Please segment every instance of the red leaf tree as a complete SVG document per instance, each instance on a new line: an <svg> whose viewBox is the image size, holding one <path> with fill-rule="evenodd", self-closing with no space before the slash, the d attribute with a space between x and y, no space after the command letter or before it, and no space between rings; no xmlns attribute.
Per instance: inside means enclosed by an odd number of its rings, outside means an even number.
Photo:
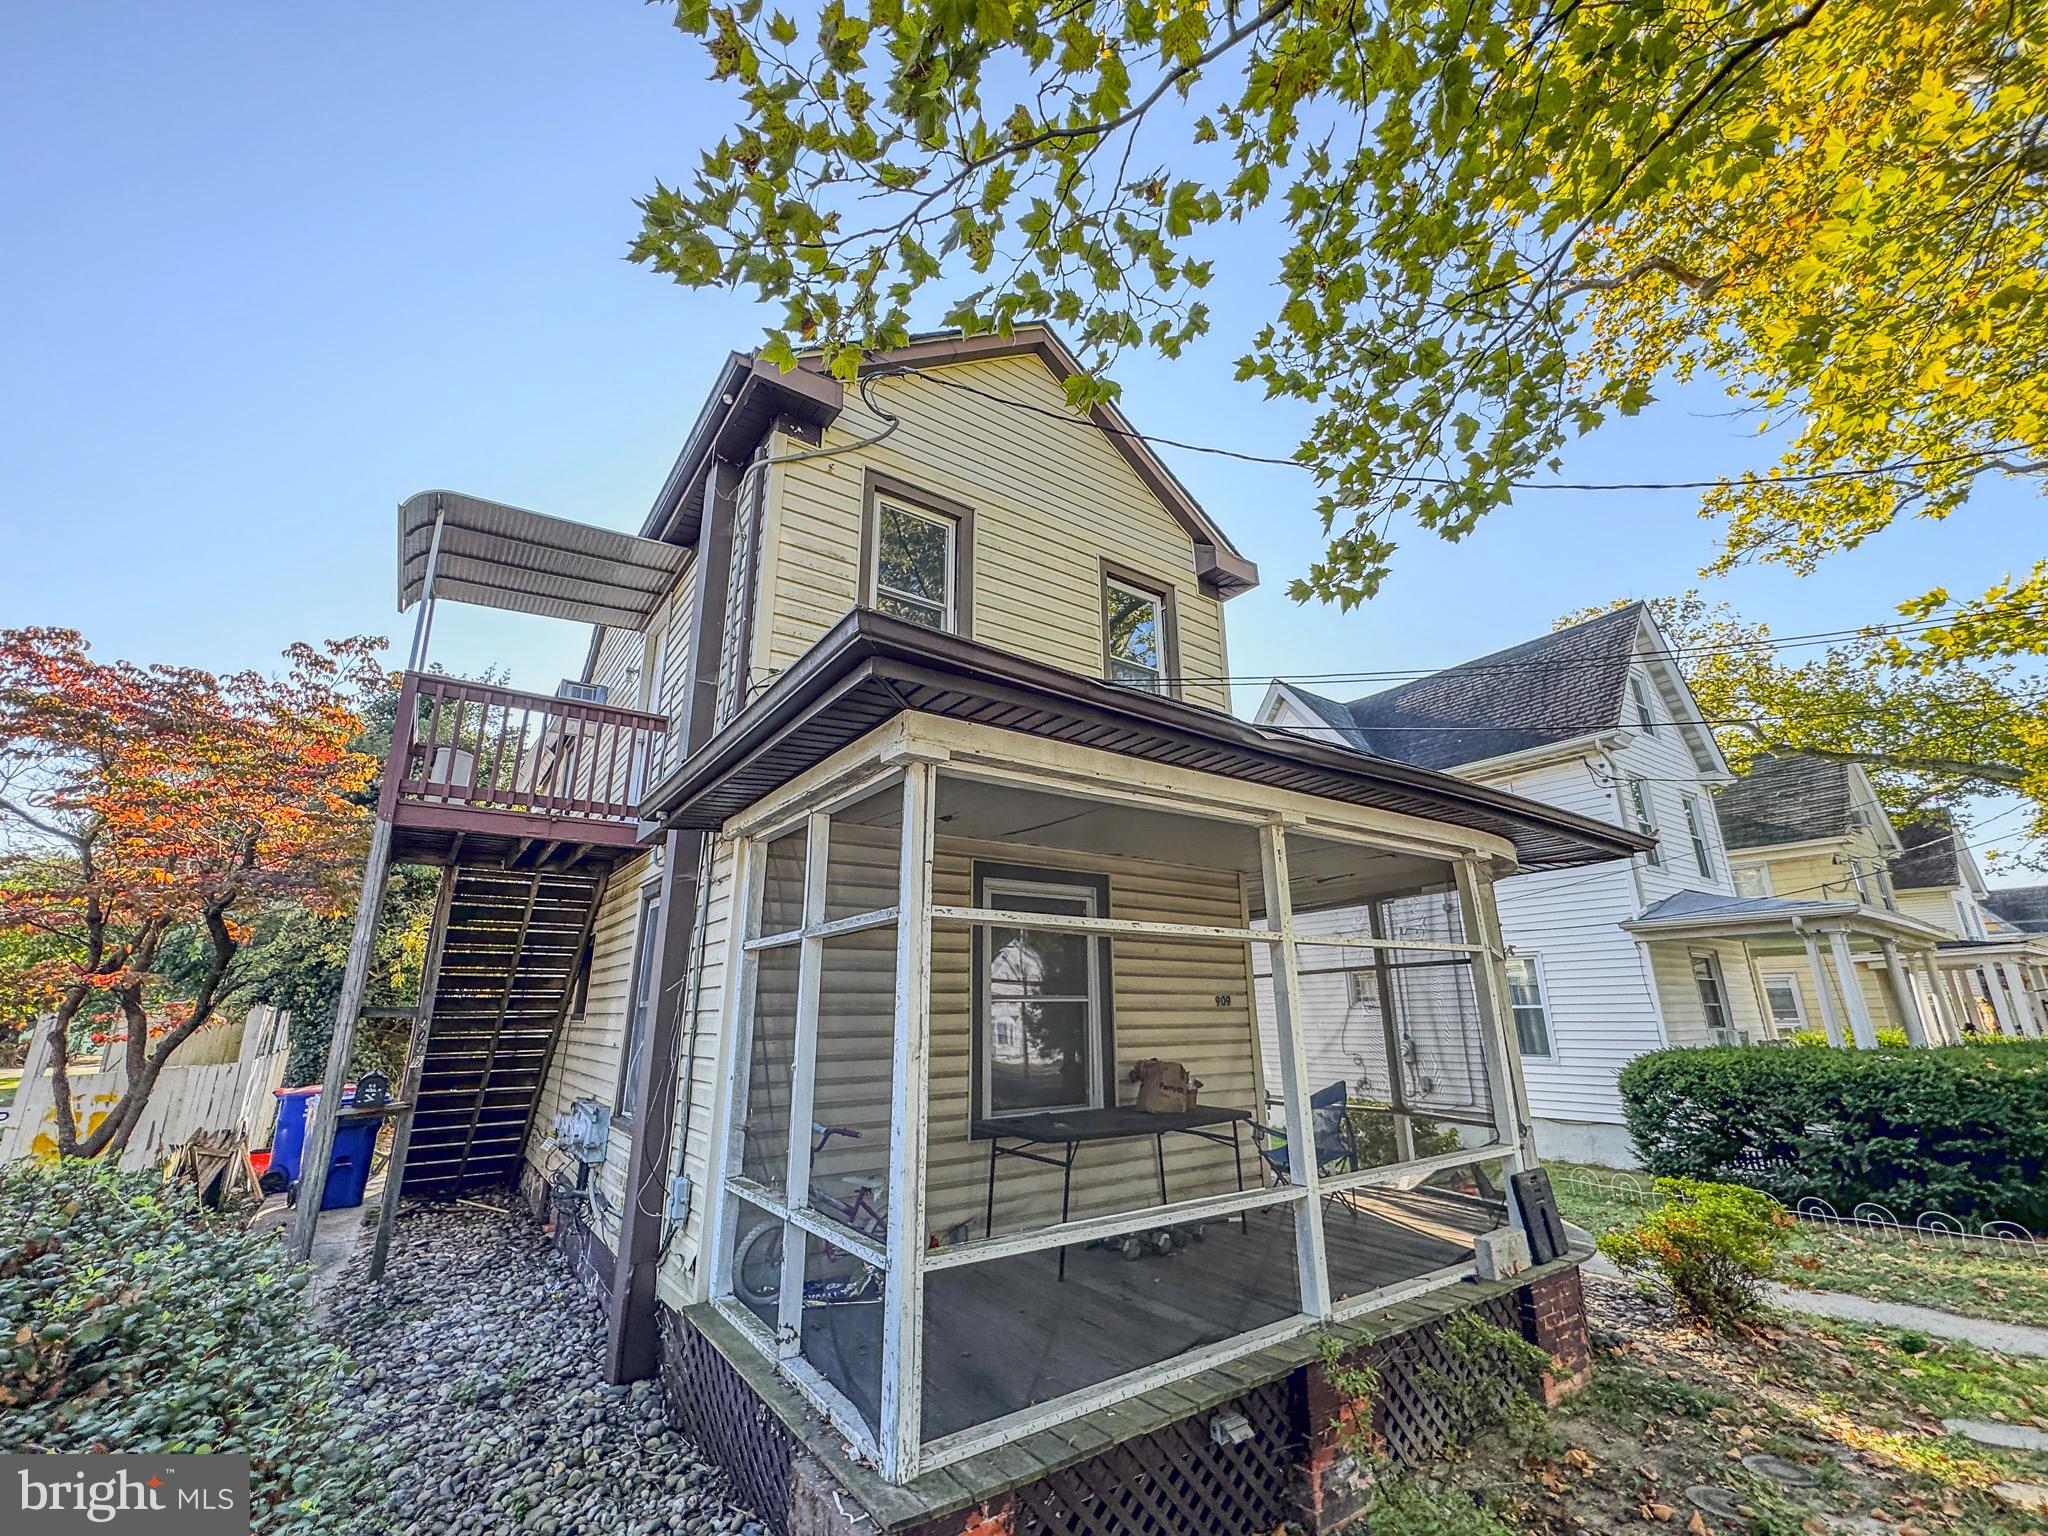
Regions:
<svg viewBox="0 0 2048 1536"><path fill-rule="evenodd" d="M33 628L0 631L0 933L29 937L40 960L20 975L48 1016L59 1156L88 1158L123 1148L168 1059L182 1042L232 1001L251 919L265 903L291 901L329 912L347 908L364 851L377 761L357 748L365 702L388 685L376 659L382 641L355 639L290 649L282 676L99 662L76 631ZM65 1056L73 1025L104 1017L125 1044L127 1088L111 1111L83 1137L73 1113ZM198 953L172 983L162 970L175 945Z"/></svg>

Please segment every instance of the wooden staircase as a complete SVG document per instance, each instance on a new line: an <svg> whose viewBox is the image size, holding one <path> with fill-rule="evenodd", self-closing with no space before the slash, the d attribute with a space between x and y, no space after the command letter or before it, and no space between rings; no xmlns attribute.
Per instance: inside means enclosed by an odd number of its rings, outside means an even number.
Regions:
<svg viewBox="0 0 2048 1536"><path fill-rule="evenodd" d="M604 884L603 870L523 870L481 865L453 867L432 991L431 1007L403 1169L402 1193L414 1196L447 1196L516 1177L551 1059L562 1031Z"/></svg>

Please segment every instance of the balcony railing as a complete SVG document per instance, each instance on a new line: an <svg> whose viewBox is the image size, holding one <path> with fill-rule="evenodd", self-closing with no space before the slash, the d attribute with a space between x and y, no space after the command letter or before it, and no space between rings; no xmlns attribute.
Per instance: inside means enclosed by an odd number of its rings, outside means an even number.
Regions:
<svg viewBox="0 0 2048 1536"><path fill-rule="evenodd" d="M524 692L433 674L409 673L404 676L380 801L380 816L401 818L407 806L629 824L663 747L666 719L651 713Z"/></svg>

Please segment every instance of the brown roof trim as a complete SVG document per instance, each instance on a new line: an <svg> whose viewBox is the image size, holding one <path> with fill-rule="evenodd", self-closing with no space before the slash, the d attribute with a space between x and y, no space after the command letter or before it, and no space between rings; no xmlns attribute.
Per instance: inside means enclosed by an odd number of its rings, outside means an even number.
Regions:
<svg viewBox="0 0 2048 1536"><path fill-rule="evenodd" d="M1502 836L1514 844L1524 870L1564 868L1629 856L1651 845L1636 833L1451 776L1257 728L1228 714L1092 679L955 636L939 634L868 610L851 611L695 755L651 791L641 812L668 828L712 829L904 710L920 710L1342 802L1431 819Z"/></svg>
<svg viewBox="0 0 2048 1536"><path fill-rule="evenodd" d="M801 369L786 373L750 354L732 352L722 364L712 388L643 525L642 536L694 546L701 526L705 474L713 457L742 463L780 416L814 428L831 423L843 408L843 386L829 375Z"/></svg>
<svg viewBox="0 0 2048 1536"><path fill-rule="evenodd" d="M1205 593L1226 600L1259 584L1257 565L1242 554L1113 403L1092 407L1088 416L1176 521L1188 532L1195 546L1197 576ZM1076 357L1049 327L1035 324L1015 327L1009 335L944 333L871 354L865 365L870 368L909 365L941 366L1017 356L1036 356L1060 382L1084 371ZM822 371L822 363L806 359L803 368Z"/></svg>

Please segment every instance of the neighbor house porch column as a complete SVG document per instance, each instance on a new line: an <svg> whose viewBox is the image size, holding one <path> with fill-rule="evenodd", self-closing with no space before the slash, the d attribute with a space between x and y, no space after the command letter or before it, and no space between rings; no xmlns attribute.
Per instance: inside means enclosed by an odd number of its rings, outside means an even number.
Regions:
<svg viewBox="0 0 2048 1536"><path fill-rule="evenodd" d="M1897 941L1886 936L1880 942L1894 1004L1900 1015L1910 1046L1923 1048L1931 1043L1911 980L1904 965Z"/></svg>
<svg viewBox="0 0 2048 1536"><path fill-rule="evenodd" d="M1961 1022L1951 992L1947 989L1946 980L1931 951L1920 956L1923 976L1929 986L1944 1043L1957 1043L1961 1038Z"/></svg>
<svg viewBox="0 0 2048 1536"><path fill-rule="evenodd" d="M2032 994L2027 985L2022 966L2002 958L1997 964L1997 970L2012 998L2013 1010L2019 1026L2018 1032L2028 1036L2037 1037L2048 1033L2048 1028L2043 1025L2039 1001Z"/></svg>
<svg viewBox="0 0 2048 1536"><path fill-rule="evenodd" d="M1827 930L1835 972L1848 1018L1850 1032L1857 1049L1875 1049L1877 1044L1876 1028L1869 1011L1856 970L1847 932L1840 927Z"/></svg>
<svg viewBox="0 0 2048 1536"><path fill-rule="evenodd" d="M1839 1048L1845 1044L1841 1021L1830 992L1830 984L1820 954L1817 935L1811 931L1802 930L1801 934L1808 959L1811 977L1817 996L1823 1028L1829 1045Z"/></svg>
<svg viewBox="0 0 2048 1536"><path fill-rule="evenodd" d="M2005 981L2006 966L1998 962L1988 962L1980 968L1986 991L1998 1020L2002 1034L2012 1037L2020 1037L2029 1034L2018 1011L2018 999L2009 994Z"/></svg>

